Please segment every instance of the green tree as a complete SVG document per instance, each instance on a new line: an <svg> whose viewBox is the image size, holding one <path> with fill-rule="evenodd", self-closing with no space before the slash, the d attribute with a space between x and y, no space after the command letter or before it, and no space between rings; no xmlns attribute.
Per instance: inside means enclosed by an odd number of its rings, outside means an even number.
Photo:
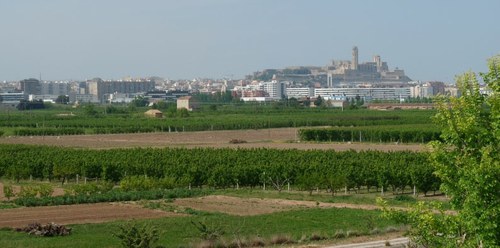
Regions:
<svg viewBox="0 0 500 248"><path fill-rule="evenodd" d="M149 103L147 99L142 96L137 96L139 97L135 97L135 99L130 102L131 107L132 106L139 107L144 107L148 105Z"/></svg>
<svg viewBox="0 0 500 248"><path fill-rule="evenodd" d="M319 188L321 183L321 175L319 172L313 171L307 171L303 174L298 176L297 181L297 183L301 189L309 192L310 196L314 190Z"/></svg>
<svg viewBox="0 0 500 248"><path fill-rule="evenodd" d="M7 175L16 180L16 182L18 182L22 179L28 178L30 175L30 170L29 165L26 164L21 161L18 161L8 167L7 171Z"/></svg>
<svg viewBox="0 0 500 248"><path fill-rule="evenodd" d="M489 61L489 72L481 75L484 81L493 92L489 97L481 94L477 77L474 73L467 73L457 78L457 85L461 93L459 98L444 98L438 99L438 113L435 117L435 121L443 127L442 134L443 142L433 142L432 160L436 167L436 173L442 180L442 190L451 197L451 202L454 208L458 210L464 243L476 246L492 247L500 245L500 90L500 57L496 56Z"/></svg>
<svg viewBox="0 0 500 248"><path fill-rule="evenodd" d="M178 109L177 112L179 117L184 118L189 117L189 111L185 108L180 108L182 109Z"/></svg>
<svg viewBox="0 0 500 248"><path fill-rule="evenodd" d="M436 174L442 181L441 190L450 197L453 208L457 211L457 215L434 214L432 206L426 208L422 204L402 217L403 221L412 225L411 233L411 239L426 247L500 247L500 56L489 59L489 73L479 74L492 92L489 96L481 94L476 74L469 72L457 77L457 86L461 93L461 97L440 97L436 99L438 112L434 118L435 122L442 127L442 141L432 141L431 161L435 167Z"/></svg>
<svg viewBox="0 0 500 248"><path fill-rule="evenodd" d="M56 103L61 104L68 104L69 102L69 96L65 95L59 95L55 101Z"/></svg>
<svg viewBox="0 0 500 248"><path fill-rule="evenodd" d="M323 98L320 96L319 95L315 101L314 100L314 105L318 107L322 106L322 105L324 102Z"/></svg>
<svg viewBox="0 0 500 248"><path fill-rule="evenodd" d="M296 98L293 97L286 100L286 102L287 106L293 108L298 108L300 107L300 103L299 102Z"/></svg>
<svg viewBox="0 0 500 248"><path fill-rule="evenodd" d="M325 184L327 189L331 192L332 196L334 196L337 191L346 186L346 175L339 170L329 170L329 171L323 174L322 177L323 177L321 181Z"/></svg>
<svg viewBox="0 0 500 248"><path fill-rule="evenodd" d="M94 104L88 104L83 107L83 108L86 115L96 117L98 116L98 110L97 112L96 108Z"/></svg>

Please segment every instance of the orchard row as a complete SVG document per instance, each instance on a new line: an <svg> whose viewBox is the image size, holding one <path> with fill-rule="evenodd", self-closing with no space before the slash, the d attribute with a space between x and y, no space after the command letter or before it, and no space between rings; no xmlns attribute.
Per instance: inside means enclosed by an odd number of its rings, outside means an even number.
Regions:
<svg viewBox="0 0 500 248"><path fill-rule="evenodd" d="M419 125L401 126L374 126L352 127L341 127L321 129L301 129L299 132L300 139L304 141L316 141L321 142L330 141L341 142L369 142L373 143L382 142L425 143L435 140L440 140L441 131L433 125Z"/></svg>
<svg viewBox="0 0 500 248"><path fill-rule="evenodd" d="M387 191L400 192L406 188L415 186L421 193L439 189L440 182L433 174L433 167L428 163L428 153L408 152L352 151L338 152L331 150L309 150L245 149L224 149L202 148L193 149L171 148L156 149L148 148L97 150L21 145L0 145L0 176L18 180L29 178L66 181L78 177L96 178L117 183L122 181L130 183L139 178L149 178L177 187L196 187L209 186L215 188L244 187L269 187L281 191L290 185L303 190L325 189L333 193L344 189L353 190L382 188Z"/></svg>

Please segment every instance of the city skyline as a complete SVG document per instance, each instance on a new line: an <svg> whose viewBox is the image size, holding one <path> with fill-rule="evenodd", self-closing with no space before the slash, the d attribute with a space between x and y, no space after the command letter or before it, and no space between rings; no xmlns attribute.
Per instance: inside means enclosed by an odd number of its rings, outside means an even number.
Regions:
<svg viewBox="0 0 500 248"><path fill-rule="evenodd" d="M334 59L350 59L350 47L358 46L360 50L359 62L370 61L373 55L379 55L394 68L403 68L409 77L415 80L434 80L453 82L454 76L469 70L477 72L486 71L485 60L499 52L500 34L492 29L499 18L495 12L500 6L500 2L491 0L475 1L433 1L405 2L389 0L385 1L325 1L273 0L237 1L223 0L201 1L159 1L151 0L138 2L129 0L89 1L78 0L24 1L1 1L0 7L3 11L0 20L2 35L0 42L0 80L18 80L42 76L45 80L88 79L95 77L110 78L158 76L173 79L242 77L256 71L271 68L283 68L289 66L324 66Z"/></svg>

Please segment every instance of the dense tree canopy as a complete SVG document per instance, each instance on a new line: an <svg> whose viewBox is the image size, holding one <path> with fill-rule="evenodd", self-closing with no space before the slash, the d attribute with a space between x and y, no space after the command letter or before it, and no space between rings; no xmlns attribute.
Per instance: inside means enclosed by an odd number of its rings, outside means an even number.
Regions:
<svg viewBox="0 0 500 248"><path fill-rule="evenodd" d="M500 57L495 57L489 61L489 72L480 75L491 91L487 96L480 91L477 76L473 73L466 73L456 79L462 97L439 100L439 112L435 118L436 122L443 126L442 142L436 142L432 143L434 150L432 158L437 170L437 174L443 181L442 188L451 198L452 204L459 211L460 234L465 244L473 246L481 246L490 247L500 245L500 97Z"/></svg>
<svg viewBox="0 0 500 248"><path fill-rule="evenodd" d="M412 226L410 233L411 237L419 246L428 247L500 247L500 241L500 68L500 57L494 57L489 62L489 72L480 74L489 91L485 92L480 90L479 81L475 73L469 72L457 77L457 86L461 93L461 97L442 97L437 100L438 112L434 118L435 122L442 127L442 140L432 142L431 160L435 168L435 173L442 181L441 189L450 197L452 206L457 211L456 215L443 214L435 214L439 206L426 206L423 202L406 214L399 212L387 212L392 216Z"/></svg>

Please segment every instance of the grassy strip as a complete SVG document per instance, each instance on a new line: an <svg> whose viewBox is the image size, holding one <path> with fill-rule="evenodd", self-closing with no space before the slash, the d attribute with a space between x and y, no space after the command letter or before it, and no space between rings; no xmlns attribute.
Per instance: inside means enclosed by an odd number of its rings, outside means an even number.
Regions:
<svg viewBox="0 0 500 248"><path fill-rule="evenodd" d="M0 202L0 209L8 209L20 207L18 205L10 203L2 202Z"/></svg>
<svg viewBox="0 0 500 248"><path fill-rule="evenodd" d="M210 194L213 190L205 189L194 189L190 190L184 189L173 189L171 190L160 190L138 191L132 191L128 192L119 190L111 190L111 191L99 194L83 195L69 195L50 197L23 197L15 199L13 202L17 205L30 207L39 206L67 205L89 203L109 202L126 201L151 200L160 199L185 198Z"/></svg>
<svg viewBox="0 0 500 248"><path fill-rule="evenodd" d="M338 239L345 238L348 232L352 234L376 234L391 228L395 223L388 220L379 218L381 212L351 209L325 209L316 208L302 210L282 212L257 216L231 216L223 214L203 215L198 215L186 217L174 217L150 220L133 220L141 224L146 223L159 229L161 233L159 243L167 247L189 247L200 242L200 234L191 223L200 221L210 226L217 226L226 231L222 239L230 242L236 239L251 241L257 239L261 239L267 244L278 237L286 237L290 240L296 242L300 240L309 242L315 234L330 239ZM71 247L75 248L82 247L119 247L119 240L113 237L112 233L117 231L122 222L109 222L111 223L95 224L73 225L73 234L65 237L43 238L35 238L22 233L17 233L5 230L0 230L0 247Z"/></svg>
<svg viewBox="0 0 500 248"><path fill-rule="evenodd" d="M381 197L380 192L376 193L352 194L347 195L341 194L333 195L326 193L314 193L310 196L308 192L292 191L289 192L285 191L279 192L271 190L267 191L260 190L242 189L235 190L233 189L227 189L225 190L217 190L215 194L247 198L257 198L280 199L304 201L312 201L330 203L344 203L355 204L376 205L376 198L380 197L387 201L389 206L406 207L410 206L420 201L438 201L433 198L420 197L416 198L411 195L399 195L387 194ZM443 209L451 209L449 202L443 202Z"/></svg>

